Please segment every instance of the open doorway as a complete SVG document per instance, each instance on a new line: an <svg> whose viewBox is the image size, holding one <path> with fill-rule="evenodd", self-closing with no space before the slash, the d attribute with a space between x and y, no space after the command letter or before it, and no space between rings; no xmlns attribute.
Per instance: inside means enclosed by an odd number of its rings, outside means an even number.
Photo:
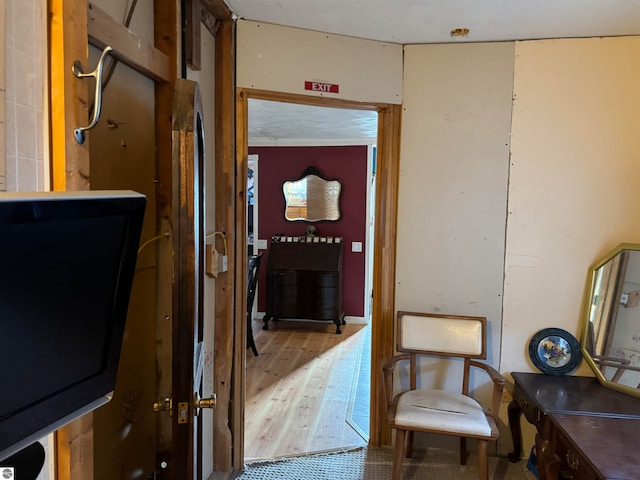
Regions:
<svg viewBox="0 0 640 480"><path fill-rule="evenodd" d="M298 235L311 225L321 238L343 238L343 273L350 276L349 301L345 306L346 322L341 335L336 335L326 322L309 322L304 319L280 322L266 331L262 330L262 319L265 314L265 277L266 261L261 262L261 279L250 325L259 351L258 357L246 349L245 461L294 455L366 445L369 437L371 350L371 298L373 263L373 232L375 204L375 152L378 128L378 111L334 108L250 99L248 111L248 175L254 196L247 195L247 242L250 253L267 255L273 234ZM333 178L339 178L346 189L341 206L343 222L285 222L282 183L295 177L307 167L313 167ZM255 172L259 157L260 175ZM265 212L261 220L256 211Z"/></svg>
<svg viewBox="0 0 640 480"><path fill-rule="evenodd" d="M241 88L237 88L235 102L236 124L235 134L236 142L234 165L224 165L236 172L234 188L235 196L236 232L246 232L246 187L248 144L248 100L252 98L275 101L341 108L369 110L378 112L378 129L376 163L376 219L374 229L375 245L373 253L371 347L371 372L369 445L378 446L390 442L391 433L386 422L386 405L380 387L382 381L382 365L393 353L395 276L397 197L399 164L401 105L358 101ZM236 255L237 274L234 279L236 302L234 321L233 388L230 400L234 406L231 421L233 468L239 470L244 467L245 428L246 316L246 298L247 278L246 261ZM234 241L237 252L246 252L247 244L245 235L237 235ZM215 437L224 440L224 430ZM224 396L219 396L219 400L225 402Z"/></svg>

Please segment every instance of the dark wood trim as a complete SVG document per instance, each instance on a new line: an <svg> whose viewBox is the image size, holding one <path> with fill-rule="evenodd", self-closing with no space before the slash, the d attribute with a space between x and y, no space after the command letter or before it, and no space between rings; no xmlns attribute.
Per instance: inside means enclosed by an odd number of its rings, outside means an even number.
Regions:
<svg viewBox="0 0 640 480"><path fill-rule="evenodd" d="M232 467L232 436L236 430L235 425L229 423L230 413L235 420L240 405L232 391L232 379L234 368L236 372L241 371L242 367L233 364L234 332L234 311L239 301L234 301L234 287L237 275L243 276L238 270L238 263L231 260L236 258L236 236L235 203L235 134L234 130L235 106L234 100L235 76L235 23L229 20L221 21L215 41L215 110L214 114L215 134L215 151L213 160L208 163L214 163L215 173L215 231L223 232L226 238L226 243L216 234L216 249L228 256L229 271L218 274L215 285L214 391L217 397L217 405L214 411L214 449L213 456L214 470L220 472L230 472Z"/></svg>
<svg viewBox="0 0 640 480"><path fill-rule="evenodd" d="M245 232L244 197L244 179L246 175L248 112L248 99L252 98L327 107L370 110L379 112L378 122L376 192L376 213L373 284L371 392L371 418L370 443L375 446L390 442L390 433L386 420L386 403L382 389L383 383L382 364L393 355L395 312L395 279L397 204L399 165L401 106L377 103L363 103L344 100L239 88L236 94L236 114L237 170L236 187L239 193L235 196L238 202L236 232ZM237 401L244 401L244 359L246 343L245 327L246 319L238 305L235 318L236 334L234 347L237 353L234 358L237 368L234 374L234 381L242 391L236 394ZM234 431L234 468L241 468L244 452L244 437L237 427ZM246 275L241 275L239 267L235 288L239 295L246 290ZM246 238L236 241L238 251L246 252ZM245 262L239 255L238 260Z"/></svg>

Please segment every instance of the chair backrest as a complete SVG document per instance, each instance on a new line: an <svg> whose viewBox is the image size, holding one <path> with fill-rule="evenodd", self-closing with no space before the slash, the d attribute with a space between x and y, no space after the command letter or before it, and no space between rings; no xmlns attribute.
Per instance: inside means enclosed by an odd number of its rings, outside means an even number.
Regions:
<svg viewBox="0 0 640 480"><path fill-rule="evenodd" d="M463 357L475 359L486 359L486 317L445 315L399 311L398 315L397 330L397 351L405 353Z"/></svg>
<svg viewBox="0 0 640 480"><path fill-rule="evenodd" d="M248 256L248 263L247 293L247 313L250 314L252 310L257 286L258 277L262 254Z"/></svg>

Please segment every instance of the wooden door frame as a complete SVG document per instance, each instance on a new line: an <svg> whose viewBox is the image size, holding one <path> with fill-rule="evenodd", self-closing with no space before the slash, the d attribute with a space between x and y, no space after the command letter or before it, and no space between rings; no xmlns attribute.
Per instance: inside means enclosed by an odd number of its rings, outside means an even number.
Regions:
<svg viewBox="0 0 640 480"><path fill-rule="evenodd" d="M376 223L374 229L373 306L372 313L371 400L370 445L377 446L390 442L390 432L386 420L386 403L382 389L382 364L393 354L394 342L395 291L395 270L400 137L401 105L361 102L243 88L236 88L236 152L235 165L236 177L235 190L236 238L235 244L236 252L243 252L236 257L236 279L235 283L236 299L235 332L233 362L235 366L233 378L233 433L234 470L242 470L244 462L244 436L246 349L246 323L245 312L241 307L246 304L246 236L241 234L246 230L246 187L248 144L248 99L257 99L335 108L369 110L378 111L378 135L376 169Z"/></svg>

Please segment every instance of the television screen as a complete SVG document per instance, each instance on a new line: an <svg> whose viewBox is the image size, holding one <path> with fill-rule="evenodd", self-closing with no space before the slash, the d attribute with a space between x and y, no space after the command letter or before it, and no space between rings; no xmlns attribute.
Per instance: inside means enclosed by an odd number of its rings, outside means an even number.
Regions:
<svg viewBox="0 0 640 480"><path fill-rule="evenodd" d="M61 426L108 401L114 388L142 226L146 199L143 195L129 191L93 191L85 192L0 193L0 461Z"/></svg>

